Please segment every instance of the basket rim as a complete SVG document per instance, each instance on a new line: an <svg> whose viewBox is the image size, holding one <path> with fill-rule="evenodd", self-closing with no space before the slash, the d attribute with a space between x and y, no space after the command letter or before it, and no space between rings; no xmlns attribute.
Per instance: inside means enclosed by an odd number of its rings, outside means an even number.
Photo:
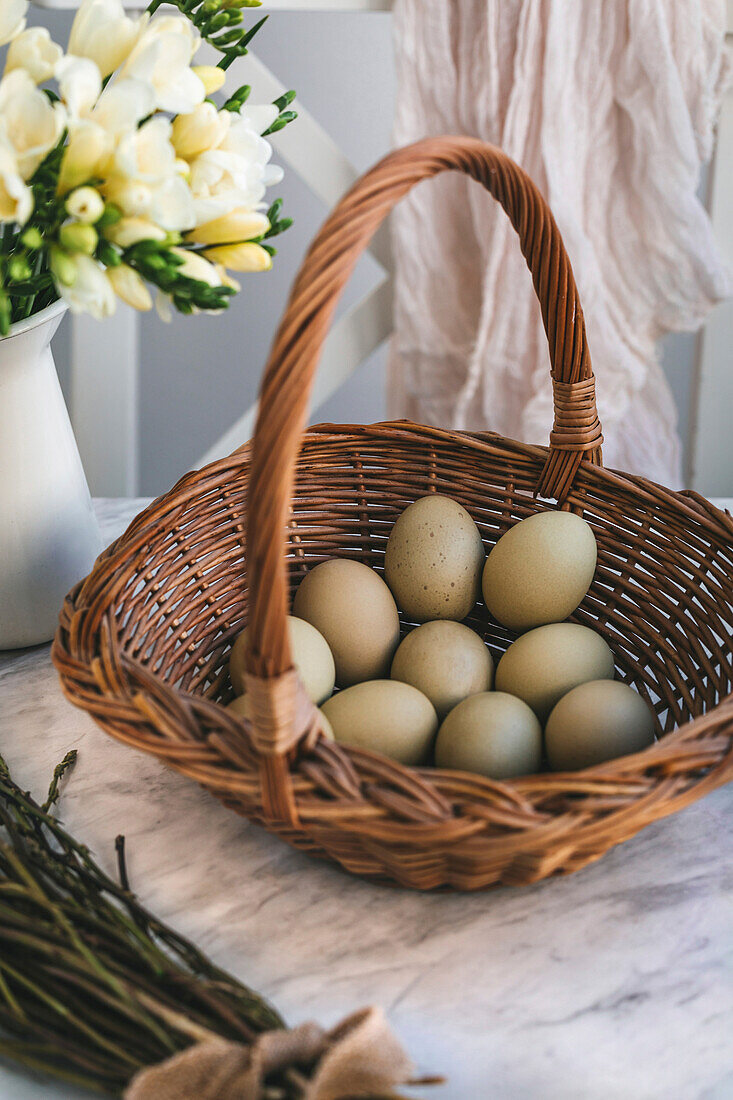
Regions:
<svg viewBox="0 0 733 1100"><path fill-rule="evenodd" d="M543 462L549 453L549 446L522 442L491 431L474 432L439 428L402 419L376 422L372 424L320 422L307 427L302 436L301 451L313 440L325 442L351 435L355 441L393 439L398 432L410 439L416 436L441 442L452 442L486 454L499 445L510 453ZM568 503L583 507L583 493L579 491L595 483L630 488L648 503L674 502L682 515L686 514L712 532L729 535L733 541L733 515L727 510L720 509L703 495L691 489L674 490L641 475L627 473L610 467L583 463L577 487L567 495ZM230 454L187 472L167 491L155 498L136 515L123 533L115 539L100 557L105 557L137 540L143 529L166 501L170 502L172 512L187 500L185 492L203 476L241 469L251 461L253 443L251 439ZM534 499L545 500L535 494Z"/></svg>

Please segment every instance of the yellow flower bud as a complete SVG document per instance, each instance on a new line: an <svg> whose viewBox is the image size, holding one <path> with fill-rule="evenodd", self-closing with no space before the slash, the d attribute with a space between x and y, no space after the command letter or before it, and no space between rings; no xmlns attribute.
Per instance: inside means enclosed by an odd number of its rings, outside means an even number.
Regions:
<svg viewBox="0 0 733 1100"><path fill-rule="evenodd" d="M264 235L270 227L267 217L261 213L239 208L226 215L221 216L195 228L186 235L187 240L196 243L216 245L250 240Z"/></svg>
<svg viewBox="0 0 733 1100"><path fill-rule="evenodd" d="M257 272L269 270L272 266L272 258L268 252L258 244L247 242L236 244L229 244L204 250L204 254L210 261L221 264L230 269L241 272Z"/></svg>
<svg viewBox="0 0 733 1100"><path fill-rule="evenodd" d="M65 206L67 213L78 221L87 224L95 224L103 214L105 205L103 198L94 187L85 186L76 189L69 194L66 200Z"/></svg>
<svg viewBox="0 0 733 1100"><path fill-rule="evenodd" d="M161 241L166 239L167 234L162 228L142 218L134 217L124 217L104 230L104 234L108 239L122 248L127 248L140 241L150 239Z"/></svg>
<svg viewBox="0 0 733 1100"><path fill-rule="evenodd" d="M57 194L62 195L85 183L96 174L99 166L108 157L113 141L102 128L93 123L81 123L71 134L62 160L57 189Z"/></svg>
<svg viewBox="0 0 733 1100"><path fill-rule="evenodd" d="M59 231L59 242L64 249L71 253L79 252L90 256L94 253L98 240L98 235L93 226L77 223L62 225Z"/></svg>
<svg viewBox="0 0 733 1100"><path fill-rule="evenodd" d="M123 263L115 267L107 269L107 275L117 296L130 306L140 311L147 311L152 308L153 302L150 292L144 280L133 268Z"/></svg>
<svg viewBox="0 0 733 1100"><path fill-rule="evenodd" d="M217 66L205 65L192 66L192 71L202 82L207 96L211 95L220 90L224 85L226 78L225 72Z"/></svg>
<svg viewBox="0 0 733 1100"><path fill-rule="evenodd" d="M175 172L186 180L188 180L191 174L191 166L187 161L181 158L176 158L174 165Z"/></svg>
<svg viewBox="0 0 733 1100"><path fill-rule="evenodd" d="M188 114L180 114L172 121L171 140L178 157L192 158L219 145L228 131L231 120L231 113L225 111L219 112L211 102L203 102Z"/></svg>

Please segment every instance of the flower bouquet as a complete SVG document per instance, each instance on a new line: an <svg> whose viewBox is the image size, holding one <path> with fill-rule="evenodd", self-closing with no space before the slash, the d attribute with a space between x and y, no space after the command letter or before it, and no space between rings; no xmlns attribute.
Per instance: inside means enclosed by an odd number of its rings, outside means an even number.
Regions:
<svg viewBox="0 0 733 1100"><path fill-rule="evenodd" d="M227 67L244 53L264 19L245 29L242 15L260 0L154 0L144 15L128 16L119 0L83 0L73 21L66 53L43 27L26 27L27 0L0 0L0 47L7 47L0 87L0 650L35 644L52 638L63 596L91 567L101 545L86 481L53 364L49 343L65 309L102 319L114 312L118 298L141 311L157 306L160 314L222 311L239 288L230 272L267 271L275 251L270 241L291 223L280 215L281 202L264 203L266 188L282 179L266 137L293 120L292 91L268 105L250 106L248 86L223 92ZM219 64L194 64L194 56L204 43Z"/></svg>
<svg viewBox="0 0 733 1100"><path fill-rule="evenodd" d="M0 334L61 296L72 312L88 312L99 319L112 313L118 297L140 311L152 308L154 288L161 311L223 310L238 287L229 271L266 271L275 253L269 241L291 223L279 217L280 203L264 208L265 189L282 178L282 170L270 164L271 148L265 137L294 119L289 92L273 104L250 107L246 85L218 104L211 98L222 90L228 65L243 53L264 19L247 31L242 25L243 9L257 6L259 0L177 0L158 13L158 0L140 17L126 16L120 0L84 0L74 18L66 54L42 26L25 29L26 0L0 0L0 44L9 44L0 90ZM192 64L203 41L221 53L218 66Z"/></svg>

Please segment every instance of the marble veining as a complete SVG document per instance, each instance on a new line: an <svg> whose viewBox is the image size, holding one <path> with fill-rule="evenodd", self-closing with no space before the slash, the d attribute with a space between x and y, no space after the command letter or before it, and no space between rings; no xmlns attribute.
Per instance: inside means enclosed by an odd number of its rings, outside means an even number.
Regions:
<svg viewBox="0 0 733 1100"><path fill-rule="evenodd" d="M422 1093L437 1100L658 1100L731 1100L733 1088L733 785L718 791L684 811L652 826L581 873L528 888L504 889L481 895L427 895L370 885L297 853L223 808L205 792L151 758L115 743L63 699L45 647L0 655L0 749L20 782L37 793L44 792L53 766L71 746L80 750L77 766L64 789L61 805L65 822L112 871L114 836L125 832L132 884L147 905L206 949L217 961L269 996L292 1023L311 1017L327 1024L364 1003L381 1003L422 1071L446 1073L447 1085ZM0 1065L0 1100L76 1097L78 1092L32 1080ZM97 503L107 539L117 535L144 502Z"/></svg>

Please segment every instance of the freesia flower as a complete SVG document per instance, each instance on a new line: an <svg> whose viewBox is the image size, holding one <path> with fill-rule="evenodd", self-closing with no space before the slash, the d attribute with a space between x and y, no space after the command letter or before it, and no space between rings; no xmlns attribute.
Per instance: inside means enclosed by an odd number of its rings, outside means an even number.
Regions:
<svg viewBox="0 0 733 1100"><path fill-rule="evenodd" d="M170 231L182 232L195 225L195 212L191 192L185 180L177 172L162 181L153 189L150 213L153 219L164 228Z"/></svg>
<svg viewBox="0 0 733 1100"><path fill-rule="evenodd" d="M111 175L105 187L105 196L121 208L125 215L146 216L165 229L179 231L191 228L195 223L193 200L188 185L178 172L175 151L171 142L171 122L164 117L155 116L136 130L128 132L121 138L115 151Z"/></svg>
<svg viewBox="0 0 733 1100"><path fill-rule="evenodd" d="M27 181L60 138L65 126L65 111L59 103L52 104L46 95L38 89L25 69L17 69L4 76L0 83L0 127L16 153L19 173Z"/></svg>
<svg viewBox="0 0 733 1100"><path fill-rule="evenodd" d="M100 320L115 313L116 299L114 289L102 265L90 256L80 253L67 257L69 263L67 268L65 281L59 280L58 286L59 292L72 313L88 313Z"/></svg>
<svg viewBox="0 0 733 1100"><path fill-rule="evenodd" d="M248 118L234 116L225 136L218 146L199 155L191 163L190 187L194 197L197 224L202 224L229 213L237 208L256 209L261 203L267 187L282 180L282 168L268 164L273 151L270 144L255 131Z"/></svg>
<svg viewBox="0 0 733 1100"><path fill-rule="evenodd" d="M141 276L131 266L123 264L108 269L107 274L111 284L117 296L127 304L139 311L147 311L152 308L153 300L149 290Z"/></svg>
<svg viewBox="0 0 733 1100"><path fill-rule="evenodd" d="M44 27L32 27L19 34L10 44L6 58L5 74L22 67L36 84L50 79L63 53L62 48L52 41L48 29Z"/></svg>
<svg viewBox="0 0 733 1100"><path fill-rule="evenodd" d="M121 69L119 74L123 78L135 78L152 86L155 96L155 104L158 109L175 113L189 113L204 100L206 94L203 82L191 69L190 62L200 43L200 37L186 17L172 15L154 18L143 32Z"/></svg>
<svg viewBox="0 0 733 1100"><path fill-rule="evenodd" d="M27 0L3 0L0 4L0 47L15 39L25 28L28 5Z"/></svg>
<svg viewBox="0 0 733 1100"><path fill-rule="evenodd" d="M171 141L172 126L168 119L160 115L156 115L137 129L124 134L120 140L115 152L112 173L128 179L137 179L152 184L175 173L176 154Z"/></svg>
<svg viewBox="0 0 733 1100"><path fill-rule="evenodd" d="M109 135L116 137L137 126L139 122L153 112L155 104L154 90L142 81L130 78L113 82L104 89L89 116L90 120L105 130Z"/></svg>
<svg viewBox="0 0 733 1100"><path fill-rule="evenodd" d="M15 151L7 140L0 138L0 222L16 222L22 225L27 221L33 211L33 195L31 190L24 181L19 171Z"/></svg>
<svg viewBox="0 0 733 1100"><path fill-rule="evenodd" d="M67 55L58 62L55 68L55 75L58 81L61 97L67 109L71 122L87 117L95 106L102 90L102 74L94 61L84 58Z"/></svg>
<svg viewBox="0 0 733 1100"><path fill-rule="evenodd" d="M68 53L94 61L104 78L122 65L136 44L149 19L147 12L138 18L126 16L121 0L82 0L72 25L68 47Z"/></svg>
<svg viewBox="0 0 733 1100"><path fill-rule="evenodd" d="M209 260L230 269L240 272L256 272L268 270L272 267L272 256L258 244L253 242L241 242L205 249L203 255Z"/></svg>
<svg viewBox="0 0 733 1100"><path fill-rule="evenodd" d="M71 119L68 143L63 156L57 193L62 194L85 183L96 175L102 174L113 152L115 141L121 134L133 130L141 120L153 110L154 97L151 87L132 79L116 82L104 89L90 109L93 75L86 66L94 63L66 58L72 62L68 67L62 65L59 69L62 81L72 99L75 113L88 116Z"/></svg>

